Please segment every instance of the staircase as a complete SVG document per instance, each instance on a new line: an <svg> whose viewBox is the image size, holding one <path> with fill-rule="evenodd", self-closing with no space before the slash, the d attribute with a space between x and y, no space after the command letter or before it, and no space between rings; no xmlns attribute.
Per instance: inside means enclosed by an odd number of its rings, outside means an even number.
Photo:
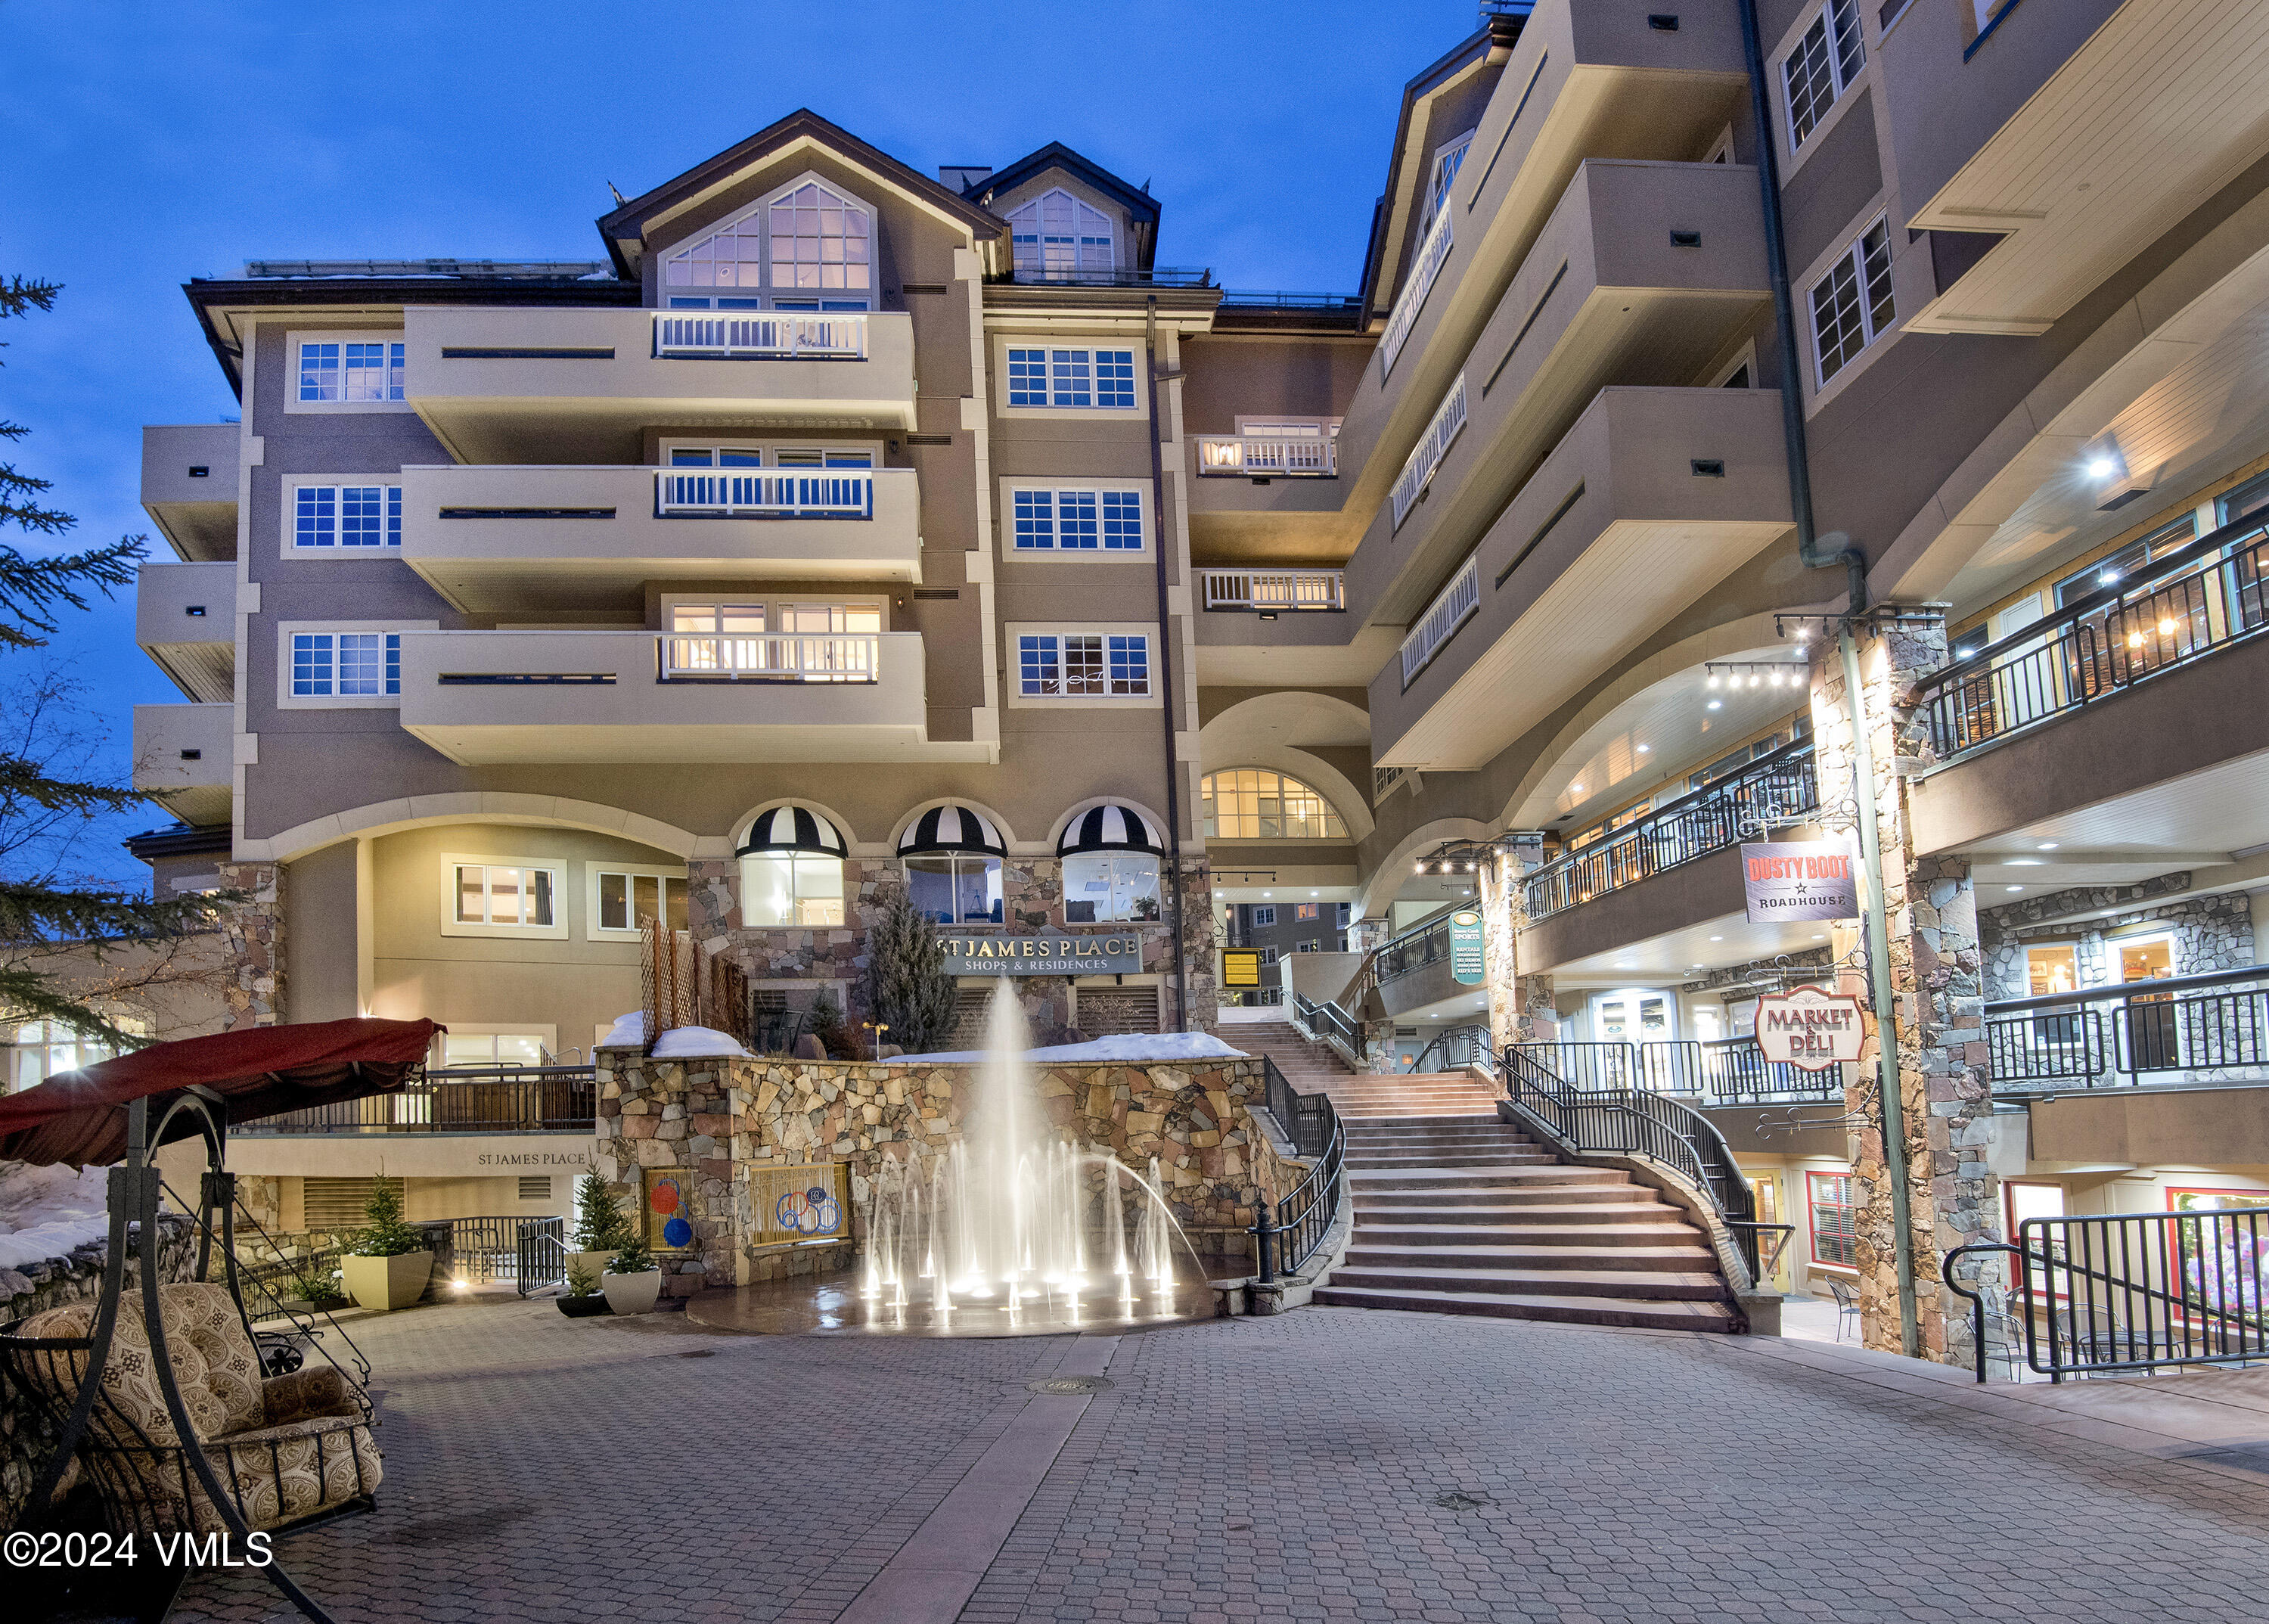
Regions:
<svg viewBox="0 0 2269 1624"><path fill-rule="evenodd" d="M1706 1236L1676 1207L1622 1170L1569 1166L1495 1114L1495 1089L1464 1072L1390 1077L1341 1074L1324 1080L1342 1122L1354 1229L1345 1262L1314 1295L1318 1303L1652 1328L1733 1332L1740 1325Z"/></svg>
<svg viewBox="0 0 2269 1624"><path fill-rule="evenodd" d="M1219 1035L1234 1046L1252 1054L1264 1055L1273 1062L1297 1092L1310 1094L1323 1092L1352 1075L1343 1058L1327 1044L1309 1042L1287 1021L1234 1024L1222 1027Z"/></svg>

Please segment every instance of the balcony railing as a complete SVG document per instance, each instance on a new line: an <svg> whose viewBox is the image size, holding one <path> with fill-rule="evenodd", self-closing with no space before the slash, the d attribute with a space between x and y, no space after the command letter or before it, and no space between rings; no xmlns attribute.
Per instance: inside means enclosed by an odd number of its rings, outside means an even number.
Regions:
<svg viewBox="0 0 2269 1624"><path fill-rule="evenodd" d="M754 313L731 315L660 312L654 314L654 355L659 358L862 360L868 356L868 316L862 314Z"/></svg>
<svg viewBox="0 0 2269 1624"><path fill-rule="evenodd" d="M1469 557L1420 619L1401 646L1401 681L1405 690L1463 623L1479 609L1478 560Z"/></svg>
<svg viewBox="0 0 2269 1624"><path fill-rule="evenodd" d="M1697 1098L1710 1106L1839 1102L1844 1097L1840 1067L1812 1071L1767 1060L1753 1036L1716 1040L1664 1040L1643 1043L1576 1042L1527 1044L1514 1045L1526 1061L1581 1092L1633 1090Z"/></svg>
<svg viewBox="0 0 2269 1624"><path fill-rule="evenodd" d="M1450 957L1450 919L1446 915L1387 941L1378 951L1371 969L1374 984L1383 984Z"/></svg>
<svg viewBox="0 0 2269 1624"><path fill-rule="evenodd" d="M874 512L874 476L865 471L794 472L687 470L675 469L656 470L656 512L663 516L767 519L872 519Z"/></svg>
<svg viewBox="0 0 2269 1624"><path fill-rule="evenodd" d="M2269 1082L2269 965L2254 965L2220 972L1985 1004L1985 1031L1991 1074L1995 1092L2036 1093L2134 1085Z"/></svg>
<svg viewBox="0 0 2269 1624"><path fill-rule="evenodd" d="M1326 433L1315 435L1258 436L1200 436L1198 442L1200 476L1304 477L1321 478L1336 477L1336 434Z"/></svg>
<svg viewBox="0 0 2269 1624"><path fill-rule="evenodd" d="M1750 763L1739 771L1668 805L1539 869L1525 881L1526 910L1531 922L1566 911L1599 896L1758 836L1766 828L1816 809L1818 801L1812 742L1805 739Z"/></svg>
<svg viewBox="0 0 2269 1624"><path fill-rule="evenodd" d="M2199 660L2269 631L2269 595L2265 595L2265 572L2269 572L2269 541L2260 522L2251 520L2218 530L2145 567L2147 579L2135 586L2113 582L2060 609L2056 614L1955 662L1925 679L1918 690L1937 755L1944 760L1999 742L2026 728L2119 693L2159 674Z"/></svg>
<svg viewBox="0 0 2269 1624"><path fill-rule="evenodd" d="M396 1093L332 1103L232 1125L232 1132L242 1134L346 1133L351 1134L591 1132L594 1126L595 1095L595 1067L584 1066L437 1069Z"/></svg>
<svg viewBox="0 0 2269 1624"><path fill-rule="evenodd" d="M882 641L876 635L750 635L667 634L661 638L662 680L871 683L878 681Z"/></svg>
<svg viewBox="0 0 2269 1624"><path fill-rule="evenodd" d="M1461 372L1445 395L1433 417L1401 470L1393 491L1393 528L1398 530L1425 490L1467 418L1467 397L1464 375Z"/></svg>
<svg viewBox="0 0 2269 1624"><path fill-rule="evenodd" d="M1320 570L1208 570L1202 572L1204 607L1207 610L1296 611L1333 611L1344 609L1343 571Z"/></svg>
<svg viewBox="0 0 2269 1624"><path fill-rule="evenodd" d="M1126 268L1105 269L1080 269L1026 264L1015 267L1010 279L1017 284L1140 287L1211 287L1210 268L1155 267L1148 270Z"/></svg>
<svg viewBox="0 0 2269 1624"><path fill-rule="evenodd" d="M1395 360L1409 336L1426 298L1448 256L1452 245L1452 210L1439 210L1419 250L1401 292L1393 304L1379 347L1382 382L1389 375Z"/></svg>

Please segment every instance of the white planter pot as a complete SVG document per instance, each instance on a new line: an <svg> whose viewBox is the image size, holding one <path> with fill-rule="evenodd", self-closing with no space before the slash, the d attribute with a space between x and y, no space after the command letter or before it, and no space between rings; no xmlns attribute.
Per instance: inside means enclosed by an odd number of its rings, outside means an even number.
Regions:
<svg viewBox="0 0 2269 1624"><path fill-rule="evenodd" d="M384 1258L346 1256L341 1261L344 1287L359 1307L378 1311L398 1310L416 1303L424 1294L430 1281L433 1255L430 1250Z"/></svg>
<svg viewBox="0 0 2269 1624"><path fill-rule="evenodd" d="M663 1276L661 1271L657 1268L637 1273L614 1273L602 1275L604 1292L610 1311L617 1316L652 1312L657 1302Z"/></svg>

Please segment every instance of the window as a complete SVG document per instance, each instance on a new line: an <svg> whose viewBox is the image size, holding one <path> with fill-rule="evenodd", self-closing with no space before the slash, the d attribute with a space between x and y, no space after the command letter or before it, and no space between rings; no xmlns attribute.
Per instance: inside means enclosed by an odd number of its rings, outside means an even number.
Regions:
<svg viewBox="0 0 2269 1624"><path fill-rule="evenodd" d="M1813 1262L1828 1266L1855 1269L1858 1266L1857 1236L1859 1211L1854 1180L1851 1175L1813 1172L1807 1175L1811 1222Z"/></svg>
<svg viewBox="0 0 2269 1624"><path fill-rule="evenodd" d="M672 443L665 447L669 467L779 468L872 469L876 462L874 447L724 445L684 446Z"/></svg>
<svg viewBox="0 0 2269 1624"><path fill-rule="evenodd" d="M1295 922L1314 921L1319 918L1319 905L1315 904L1303 904L1295 907Z"/></svg>
<svg viewBox="0 0 2269 1624"><path fill-rule="evenodd" d="M1422 239L1445 200L1452 185L1474 138L1474 131L1469 130L1438 150L1417 233Z"/></svg>
<svg viewBox="0 0 2269 1624"><path fill-rule="evenodd" d="M1063 858L1064 908L1066 924L1157 919L1160 916L1158 882L1159 859L1147 852L1090 852Z"/></svg>
<svg viewBox="0 0 2269 1624"><path fill-rule="evenodd" d="M672 931L689 928L687 881L650 872L599 870L594 870L593 931L638 934L648 922L657 922Z"/></svg>
<svg viewBox="0 0 2269 1624"><path fill-rule="evenodd" d="M1865 56L1857 0L1829 0L1781 65L1791 150L1793 153L1822 122L1834 104L1856 79L1864 65Z"/></svg>
<svg viewBox="0 0 2269 1624"><path fill-rule="evenodd" d="M931 853L907 856L905 860L910 899L923 916L939 924L1001 924L1003 918L1002 861L996 856L970 853Z"/></svg>
<svg viewBox="0 0 2269 1624"><path fill-rule="evenodd" d="M1253 905L1251 923L1256 927L1273 927L1276 922L1276 909L1272 905Z"/></svg>
<svg viewBox="0 0 2269 1624"><path fill-rule="evenodd" d="M1079 276L1112 272L1116 266L1111 219L1060 189L1055 189L1010 213L1014 269L1019 280L1076 279Z"/></svg>
<svg viewBox="0 0 2269 1624"><path fill-rule="evenodd" d="M302 402L329 403L401 402L404 399L405 345L399 341L300 341L298 347L298 400Z"/></svg>
<svg viewBox="0 0 2269 1624"><path fill-rule="evenodd" d="M541 1066L549 1063L550 1036L549 1032L461 1032L453 1030L443 1036L443 1064L446 1068Z"/></svg>
<svg viewBox="0 0 2269 1624"><path fill-rule="evenodd" d="M2153 560L2189 544L2196 536L2196 516L2185 515L2106 557L2099 559L2058 581L2053 591L2059 609L2080 598L2130 579ZM2245 496L2244 486L2223 497L2221 522L2226 524L2245 515L2229 511L2233 500ZM2251 498L2258 506L2269 506L2269 484Z"/></svg>
<svg viewBox="0 0 2269 1624"><path fill-rule="evenodd" d="M558 868L459 862L453 864L455 878L455 923L461 926L478 926L510 930L557 930L557 901L562 876Z"/></svg>
<svg viewBox="0 0 2269 1624"><path fill-rule="evenodd" d="M2025 949L2028 997L2039 998L2072 993L2078 985L2075 946L2069 942L2027 946Z"/></svg>
<svg viewBox="0 0 2269 1624"><path fill-rule="evenodd" d="M2223 494L2217 501L2218 523L2222 526L2269 517L2269 475L2245 483Z"/></svg>
<svg viewBox="0 0 2269 1624"><path fill-rule="evenodd" d="M1820 385L1823 386L1893 323L1896 315L1891 276L1891 258L1887 219L1878 218L1812 289L1810 301Z"/></svg>
<svg viewBox="0 0 2269 1624"><path fill-rule="evenodd" d="M812 853L785 851L753 852L742 857L742 892L743 924L754 927L841 927L845 922L843 861L840 858Z"/></svg>
<svg viewBox="0 0 2269 1624"><path fill-rule="evenodd" d="M1345 822L1320 793L1294 779L1272 770L1250 768L1216 771L1201 780L1201 812L1207 838L1258 839L1347 839ZM1312 910L1300 917L1314 918Z"/></svg>
<svg viewBox="0 0 2269 1624"><path fill-rule="evenodd" d="M1146 634L1038 634L1019 637L1019 692L1025 697L1147 697L1150 692Z"/></svg>
<svg viewBox="0 0 2269 1624"><path fill-rule="evenodd" d="M56 1020L39 1020L15 1023L8 1032L5 1076L0 1080L9 1092L32 1088L49 1078L115 1057L119 1051L109 1039L86 1035ZM145 1020L115 1015L113 1023L129 1035L146 1036L151 1029Z"/></svg>
<svg viewBox="0 0 2269 1624"><path fill-rule="evenodd" d="M292 546L294 551L328 551L334 554L401 545L403 501L400 485L345 485L314 484L295 486Z"/></svg>
<svg viewBox="0 0 2269 1624"><path fill-rule="evenodd" d="M1134 351L1011 347L1008 350L1009 406L1016 407L1095 408L1131 410L1135 405Z"/></svg>
<svg viewBox="0 0 2269 1624"><path fill-rule="evenodd" d="M716 232L669 255L662 262L664 288L765 290L772 309L859 310L868 309L873 289L870 213L866 208L816 179L806 178L764 205L719 228ZM756 308L758 299L720 296L714 301L721 308ZM709 297L670 297L671 307L709 307Z"/></svg>
<svg viewBox="0 0 2269 1624"><path fill-rule="evenodd" d="M1298 943L1297 951L1304 953L1312 953L1319 951L1321 948L1320 939L1306 939Z"/></svg>
<svg viewBox="0 0 2269 1624"><path fill-rule="evenodd" d="M1144 544L1141 492L1129 491L1011 488L1009 503L1013 525L1013 550L1021 552L1057 551L1140 551Z"/></svg>
<svg viewBox="0 0 2269 1624"><path fill-rule="evenodd" d="M337 698L399 696L400 690L400 634L385 632L297 632L291 636L291 694L296 698Z"/></svg>

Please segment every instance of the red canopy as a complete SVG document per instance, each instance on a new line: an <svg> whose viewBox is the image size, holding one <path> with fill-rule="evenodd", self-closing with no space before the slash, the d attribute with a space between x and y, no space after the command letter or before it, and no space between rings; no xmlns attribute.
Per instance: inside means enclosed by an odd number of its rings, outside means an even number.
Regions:
<svg viewBox="0 0 2269 1624"><path fill-rule="evenodd" d="M229 1121L239 1122L335 1102L397 1091L427 1056L440 1025L428 1020L350 1019L307 1024L266 1027L156 1045L56 1077L18 1094L0 1097L0 1158L39 1163L108 1164L126 1153L128 1102L199 1085L225 1099ZM168 1137L178 1138L196 1131L194 1123L181 1122Z"/></svg>

